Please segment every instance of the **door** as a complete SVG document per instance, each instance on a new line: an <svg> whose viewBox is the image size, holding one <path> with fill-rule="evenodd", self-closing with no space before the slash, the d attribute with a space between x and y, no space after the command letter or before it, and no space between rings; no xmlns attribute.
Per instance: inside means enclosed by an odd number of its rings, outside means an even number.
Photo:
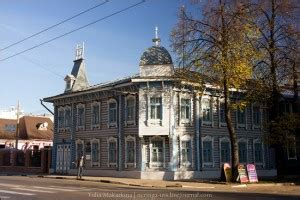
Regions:
<svg viewBox="0 0 300 200"><path fill-rule="evenodd" d="M61 145L57 145L57 150L56 167L56 172L62 174L68 174L68 172L70 168L71 151L70 146L71 148L70 144L63 144Z"/></svg>

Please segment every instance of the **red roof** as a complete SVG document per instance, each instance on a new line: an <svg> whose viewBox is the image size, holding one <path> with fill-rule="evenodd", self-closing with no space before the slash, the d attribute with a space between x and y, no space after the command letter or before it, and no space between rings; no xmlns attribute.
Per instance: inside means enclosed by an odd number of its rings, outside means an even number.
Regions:
<svg viewBox="0 0 300 200"><path fill-rule="evenodd" d="M53 138L53 122L49 119L51 118L44 117L28 116L24 116L20 118L19 129L19 139L25 139L23 140L34 139L41 139L52 140ZM16 132L16 128L17 120L13 119L14 120L8 119L0 119L0 139L15 139Z"/></svg>

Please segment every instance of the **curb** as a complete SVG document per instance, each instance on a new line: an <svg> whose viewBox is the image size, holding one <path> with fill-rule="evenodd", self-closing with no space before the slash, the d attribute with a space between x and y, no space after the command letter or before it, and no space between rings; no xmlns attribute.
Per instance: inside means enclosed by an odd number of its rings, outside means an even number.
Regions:
<svg viewBox="0 0 300 200"><path fill-rule="evenodd" d="M180 188L193 187L197 188L197 186L185 186L187 185L177 183L173 184L168 184L161 186L149 185L145 184L128 183L116 181L108 180L104 179L100 179L96 180L84 178L80 179L75 178L71 177L55 176L51 176L39 175L35 177L42 178L60 179L71 180L75 180L84 181L97 182L113 184L125 185L129 186L142 187L147 187L152 188L156 187L161 188ZM232 188L255 187L262 187L267 186L265 187L280 186L295 186L295 183L291 182L292 183L265 183L247 184L231 185ZM206 186L202 188L215 188L214 186L210 187ZM229 187L229 184L225 184L223 185L228 185Z"/></svg>
<svg viewBox="0 0 300 200"><path fill-rule="evenodd" d="M82 179L78 179L70 177L71 178L66 177L62 177L58 176L50 177L42 175L39 175L36 177L41 178L46 178L57 179L74 180L84 181L97 182L106 183L115 184L124 185L140 187L145 187L154 188L152 187L166 188L183 187L182 185L177 183L175 184L168 184L164 186L162 186L146 185L140 184L126 183L117 181L105 180L95 180L83 178Z"/></svg>

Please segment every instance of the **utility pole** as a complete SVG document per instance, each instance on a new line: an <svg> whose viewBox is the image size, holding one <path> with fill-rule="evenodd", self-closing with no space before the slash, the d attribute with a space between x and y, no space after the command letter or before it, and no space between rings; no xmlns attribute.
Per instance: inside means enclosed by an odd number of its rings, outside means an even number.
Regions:
<svg viewBox="0 0 300 200"><path fill-rule="evenodd" d="M18 149L18 145L19 135L19 111L20 103L18 99L17 112L17 118L16 133L16 141L15 148Z"/></svg>

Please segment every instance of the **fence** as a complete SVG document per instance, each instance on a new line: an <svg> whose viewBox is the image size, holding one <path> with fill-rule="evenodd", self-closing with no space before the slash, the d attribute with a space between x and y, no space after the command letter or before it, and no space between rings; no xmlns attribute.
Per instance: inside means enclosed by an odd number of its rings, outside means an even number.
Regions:
<svg viewBox="0 0 300 200"><path fill-rule="evenodd" d="M48 149L34 150L28 150L24 151L15 149L0 149L0 172L3 173L34 173L32 174L41 173L49 173L49 170L51 162L51 149L47 148Z"/></svg>

